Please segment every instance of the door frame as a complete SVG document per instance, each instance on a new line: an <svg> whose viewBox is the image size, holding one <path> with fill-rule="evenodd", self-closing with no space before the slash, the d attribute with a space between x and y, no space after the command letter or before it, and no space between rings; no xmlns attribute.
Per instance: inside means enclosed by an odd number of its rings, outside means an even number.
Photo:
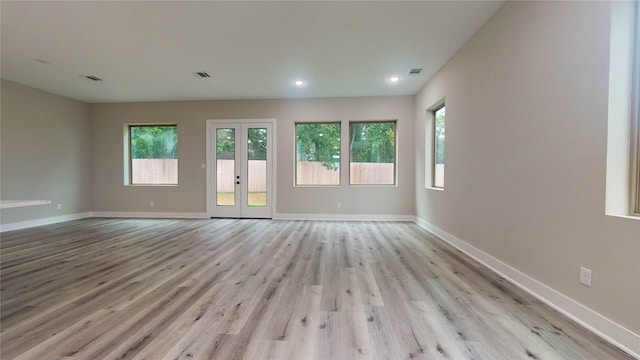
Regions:
<svg viewBox="0 0 640 360"><path fill-rule="evenodd" d="M238 126L249 125L253 123L271 123L271 145L271 212L270 217L273 218L276 210L276 192L277 186L276 181L277 155L277 146L276 119L206 119L206 164L205 168L206 174L206 198L207 216L210 218L215 216L214 211L215 202L212 200L214 180L211 173L215 166L215 149L212 149L212 138L211 133L212 127L218 124L237 124Z"/></svg>

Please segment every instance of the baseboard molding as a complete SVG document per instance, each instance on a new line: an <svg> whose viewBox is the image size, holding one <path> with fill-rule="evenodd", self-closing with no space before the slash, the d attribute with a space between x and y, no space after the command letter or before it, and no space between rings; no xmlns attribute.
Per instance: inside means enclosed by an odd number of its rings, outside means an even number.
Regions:
<svg viewBox="0 0 640 360"><path fill-rule="evenodd" d="M0 233L2 232L18 230L34 227L47 225L69 221L91 217L93 215L89 212L82 213L70 214L58 216L24 221L4 224L0 224Z"/></svg>
<svg viewBox="0 0 640 360"><path fill-rule="evenodd" d="M406 221L413 222L415 218L413 215L389 215L367 214L307 214L285 213L278 213L272 218L275 220L297 220L340 221Z"/></svg>
<svg viewBox="0 0 640 360"><path fill-rule="evenodd" d="M104 211L97 211L92 213L92 217L117 218L146 218L169 219L199 219L210 218L206 212L126 212Z"/></svg>
<svg viewBox="0 0 640 360"><path fill-rule="evenodd" d="M470 256L514 284L578 323L602 338L640 360L640 335L635 333L572 299L525 274L451 234L420 218L416 218L415 222L421 227Z"/></svg>
<svg viewBox="0 0 640 360"><path fill-rule="evenodd" d="M0 232L17 230L74 220L92 217L115 218L146 218L169 219L205 219L210 217L206 212L131 212L109 211L97 211L53 217L5 224L0 224ZM415 217L411 215L386 215L364 214L299 214L279 213L274 216L273 220L319 220L342 221L414 221Z"/></svg>

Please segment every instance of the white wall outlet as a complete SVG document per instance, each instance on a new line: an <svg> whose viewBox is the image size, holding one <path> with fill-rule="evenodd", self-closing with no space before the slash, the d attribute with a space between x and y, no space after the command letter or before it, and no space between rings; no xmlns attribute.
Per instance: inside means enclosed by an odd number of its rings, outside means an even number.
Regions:
<svg viewBox="0 0 640 360"><path fill-rule="evenodd" d="M342 204L339 202L337 202L337 205L336 205L338 209L341 209L342 208Z"/></svg>
<svg viewBox="0 0 640 360"><path fill-rule="evenodd" d="M149 201L149 206L152 207L156 204L155 203L152 199L152 201Z"/></svg>
<svg viewBox="0 0 640 360"><path fill-rule="evenodd" d="M57 205L57 209L60 210L64 209L63 208L63 204L62 203L58 203Z"/></svg>
<svg viewBox="0 0 640 360"><path fill-rule="evenodd" d="M580 279L579 277L580 283L590 287L591 286L591 282L592 272L590 269L584 267L580 267Z"/></svg>

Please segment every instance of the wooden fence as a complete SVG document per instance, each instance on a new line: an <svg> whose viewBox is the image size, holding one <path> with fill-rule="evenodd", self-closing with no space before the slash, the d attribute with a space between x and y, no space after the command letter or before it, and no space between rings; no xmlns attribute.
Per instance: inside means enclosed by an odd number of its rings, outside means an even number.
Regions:
<svg viewBox="0 0 640 360"><path fill-rule="evenodd" d="M178 184L178 163L177 159L132 159L131 179L133 184Z"/></svg>
<svg viewBox="0 0 640 360"><path fill-rule="evenodd" d="M395 168L393 163L350 163L350 184L394 184ZM330 170L325 167L319 162L308 162L303 161L297 162L296 177L296 185L340 185L340 172L336 170Z"/></svg>
<svg viewBox="0 0 640 360"><path fill-rule="evenodd" d="M329 170L320 162L298 161L296 171L296 185L339 185L340 181L340 172L337 170Z"/></svg>
<svg viewBox="0 0 640 360"><path fill-rule="evenodd" d="M217 160L217 192L233 192L235 188L235 160ZM248 188L249 192L266 192L266 160L249 160L248 167Z"/></svg>
<svg viewBox="0 0 640 360"><path fill-rule="evenodd" d="M132 159L132 183L137 184L178 184L178 168L177 159ZM351 163L350 184L394 184L395 168L393 163ZM313 162L299 161L296 166L296 185L338 185L340 181L339 171L326 169L320 162ZM248 180L249 192L266 192L266 160L250 160L248 166ZM234 160L217 160L217 192L233 192L235 188L235 180Z"/></svg>
<svg viewBox="0 0 640 360"><path fill-rule="evenodd" d="M395 163L351 163L350 170L350 184L378 184L393 185L395 177Z"/></svg>

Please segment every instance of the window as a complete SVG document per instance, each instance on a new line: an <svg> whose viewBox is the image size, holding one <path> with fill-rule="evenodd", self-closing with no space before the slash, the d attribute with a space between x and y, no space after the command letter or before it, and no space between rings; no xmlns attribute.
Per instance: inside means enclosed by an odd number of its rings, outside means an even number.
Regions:
<svg viewBox="0 0 640 360"><path fill-rule="evenodd" d="M385 121L383 122L350 122L349 127L350 171L350 185L395 185L396 163L396 150L395 146L396 132L396 121Z"/></svg>
<svg viewBox="0 0 640 360"><path fill-rule="evenodd" d="M177 156L177 125L130 125L128 133L129 141L129 163L130 175L129 184L134 185L175 185L178 183Z"/></svg>
<svg viewBox="0 0 640 360"><path fill-rule="evenodd" d="M296 172L295 185L340 185L340 139L341 123L298 123L295 125L296 131Z"/></svg>
<svg viewBox="0 0 640 360"><path fill-rule="evenodd" d="M433 177L432 181L433 187L440 188L444 188L445 155L445 105L443 104L433 111L433 115L434 119L433 124L433 157L432 161L433 167L432 171Z"/></svg>
<svg viewBox="0 0 640 360"><path fill-rule="evenodd" d="M640 125L638 121L640 101L640 20L638 1L616 1L611 3L610 19L609 56L609 91L607 133L605 214L612 216L627 216L632 215L640 219Z"/></svg>
<svg viewBox="0 0 640 360"><path fill-rule="evenodd" d="M635 11L635 20L633 30L633 67L631 91L632 96L631 103L630 119L631 129L631 164L630 168L631 172L631 213L640 214L640 118L640 30L640 2L634 1Z"/></svg>

